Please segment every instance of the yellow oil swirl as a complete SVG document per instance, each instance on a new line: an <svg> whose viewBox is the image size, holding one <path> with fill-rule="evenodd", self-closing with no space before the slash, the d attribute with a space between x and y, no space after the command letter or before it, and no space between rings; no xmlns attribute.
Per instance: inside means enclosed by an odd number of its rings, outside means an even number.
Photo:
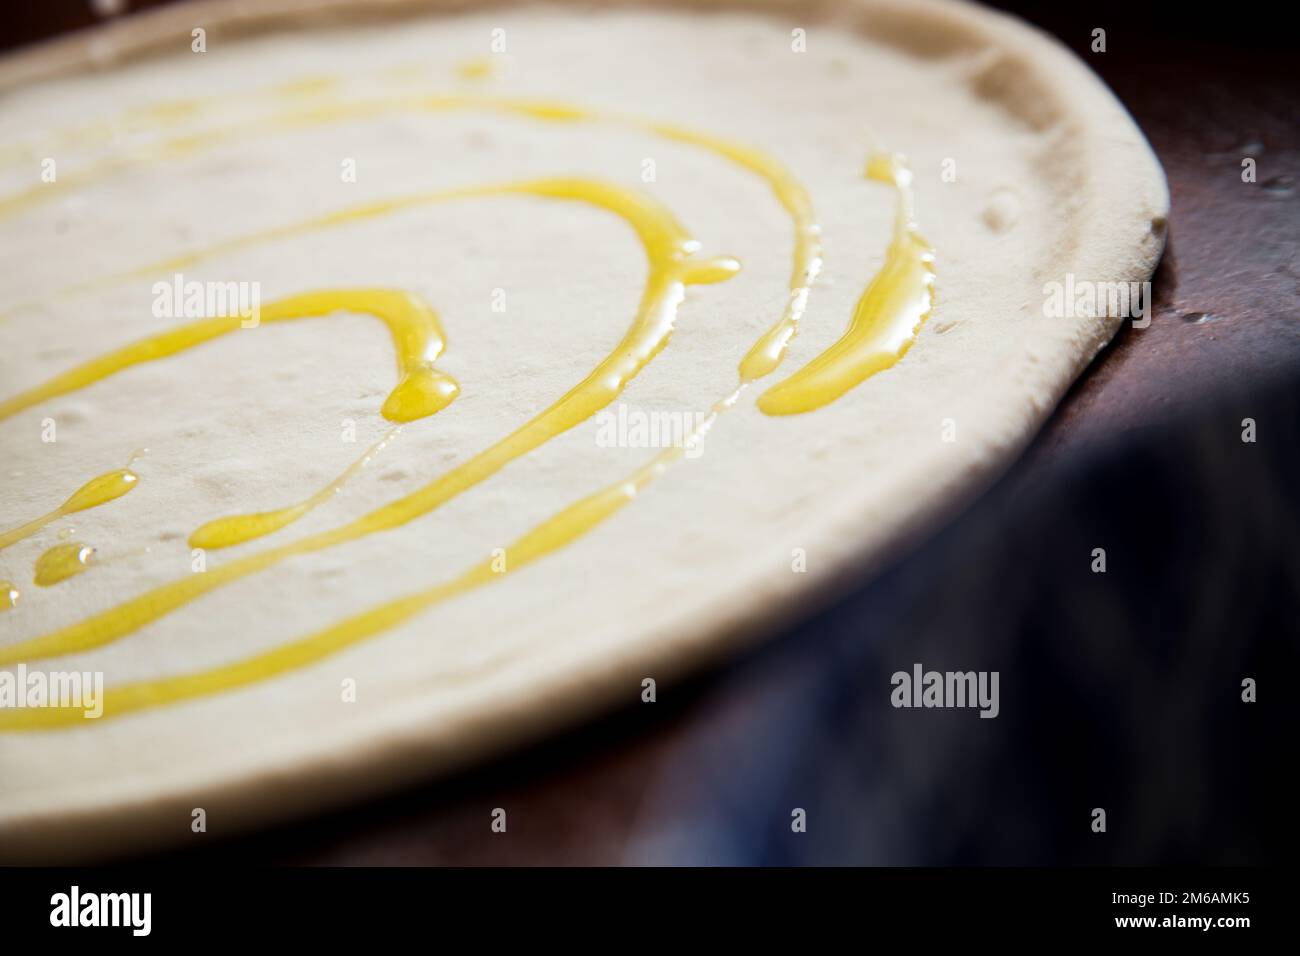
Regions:
<svg viewBox="0 0 1300 956"><path fill-rule="evenodd" d="M338 77L323 75L305 75L289 81L238 91L223 90L220 94L157 101L126 108L117 121L101 119L69 126L42 137L39 143L14 141L0 144L0 165L29 162L68 149L102 147L120 137L123 132L170 126L190 121L219 106L243 103L263 103L276 97L299 99L329 95L337 92L341 84ZM380 75L391 80L403 78L400 70L389 70Z"/></svg>
<svg viewBox="0 0 1300 956"><path fill-rule="evenodd" d="M758 400L758 408L769 415L789 415L811 411L830 403L872 375L896 364L910 347L934 304L934 250L916 229L913 219L912 175L899 155L873 154L867 166L867 178L891 185L896 191L896 209L892 240L887 248L884 265L867 286L855 308L848 329L838 341L799 370L764 393Z"/></svg>
<svg viewBox="0 0 1300 956"><path fill-rule="evenodd" d="M34 571L34 583L41 587L49 587L82 573L88 569L97 551L81 542L71 542L53 546L42 554L35 562Z"/></svg>
<svg viewBox="0 0 1300 956"><path fill-rule="evenodd" d="M325 316L344 311L364 312L380 319L388 326L398 357L399 381L384 403L381 413L392 422L406 422L433 414L451 402L459 391L455 381L432 365L445 346L445 337L436 314L416 296L402 291L383 289L346 289L315 292L287 297L260 309L259 324ZM174 355L244 328L247 318L239 315L228 315L201 320L136 341L83 364L0 403L0 420L46 400L79 390L133 366Z"/></svg>
<svg viewBox="0 0 1300 956"><path fill-rule="evenodd" d="M273 533L287 526L337 495L346 483L363 468L397 436L399 429L394 427L344 471L324 487L307 499L290 506L270 511L224 517L203 524L190 535L188 542L192 548L217 549L228 547Z"/></svg>
<svg viewBox="0 0 1300 956"><path fill-rule="evenodd" d="M586 180L563 179L536 181L476 191L480 194L514 192L561 199L581 200L618 214L631 225L643 244L649 269L636 317L618 345L580 382L542 412L504 438L428 484L345 525L163 585L122 604L58 631L0 648L0 665L88 649L115 641L205 593L295 556L324 550L373 533L395 528L428 513L494 474L509 463L583 421L610 403L667 343L687 285L723 281L736 273L740 265L732 258L696 259L697 244L660 203L634 191ZM375 206L348 215L379 214Z"/></svg>
<svg viewBox="0 0 1300 956"><path fill-rule="evenodd" d="M496 581L568 545L616 514L684 455L686 446L702 441L719 414L735 405L744 384L716 404L681 447L668 447L627 477L584 497L528 531L497 556L477 564L451 580L380 605L337 622L300 639L232 663L192 673L107 688L104 692L104 719L231 690L266 680L322 660L393 628L440 603ZM84 718L79 710L55 708L30 708L0 712L0 730L47 730L78 725Z"/></svg>
<svg viewBox="0 0 1300 956"><path fill-rule="evenodd" d="M73 626L0 651L0 662L68 653L110 642L217 586L271 566L291 556L315 551L398 525L424 514L499 470L506 463L604 407L666 343L684 284L725 279L737 268L732 260L691 261L694 243L677 232L672 243L656 247L638 227L652 265L637 320L617 350L563 398L514 433L419 490L345 526L169 584ZM106 693L105 716L114 716L242 687L305 666L390 629L441 602L493 582L569 544L616 514L683 455L682 448L669 448L625 478L579 500L529 531L506 549L505 560L483 561L451 580L364 611L293 642L218 668L111 688ZM933 254L912 226L910 178L899 158L873 157L867 176L893 185L899 194L895 233L884 266L869 285L841 342L771 392L778 400L772 415L823 406L868 376L895 363L908 346L932 304ZM748 383L776 369L806 307L808 290L820 268L820 242L806 194L779 165L754 151L699 134L659 124L629 121L657 133L714 150L767 178L796 225L796 249L789 299L781 319L752 347L741 362L739 387L715 406L690 439L700 441L719 414L733 406ZM49 708L0 713L0 730L52 728L79 721L81 715ZM391 210L395 205L380 203L234 242L258 241ZM495 106L554 121L592 119L596 114L552 104L499 104ZM856 353L877 354L893 348L889 361L853 362ZM672 248L668 266L656 260L654 249ZM796 384L782 400L781 389Z"/></svg>
<svg viewBox="0 0 1300 956"><path fill-rule="evenodd" d="M10 610L16 607L21 595L20 591L13 582L5 579L0 579L0 612Z"/></svg>
<svg viewBox="0 0 1300 956"><path fill-rule="evenodd" d="M99 281L109 283L131 276L150 276L195 264L200 259L328 227L339 226L416 206L494 195L527 195L586 203L619 214L635 230L651 260L681 258L682 284L714 283L730 277L739 267L732 258L690 262L685 258L696 246L661 206L655 209L632 192L592 180L552 179L439 191L363 204L288 225L228 239L200 252L170 258ZM445 346L445 335L435 312L414 295L394 290L326 290L290 297L262 309L259 324L350 311L374 314L388 325L396 347L401 380L385 402L381 413L392 422L406 422L438 412L458 395L458 383L432 365ZM49 398L82 388L136 364L169 356L243 327L246 318L235 315L201 321L136 342L87 363L0 404L1 419ZM303 503L272 512L219 519L196 530L191 546L219 549L280 530L333 496L336 487L324 489ZM673 312L679 300L669 288L647 286L645 295L670 305ZM372 456L368 454L340 478L340 483L353 475ZM654 313L643 305L642 317Z"/></svg>
<svg viewBox="0 0 1300 956"><path fill-rule="evenodd" d="M390 96L338 103L314 104L285 110L268 119L252 120L207 130L202 133L168 138L141 155L117 158L61 175L57 183L41 184L0 198L0 214L16 211L36 203L47 201L66 190L87 186L122 168L142 162L172 160L225 144L299 129L342 122L369 120L384 115L478 110L505 113L551 124L612 123L706 150L762 178L791 219L794 233L794 254L787 301L780 318L755 344L741 361L741 379L750 382L770 373L779 364L807 306L810 289L822 267L821 239L808 192L777 159L752 146L673 124L616 113L607 113L561 102L468 94ZM182 265L186 256L171 261Z"/></svg>
<svg viewBox="0 0 1300 956"><path fill-rule="evenodd" d="M624 122L639 126L665 138L707 149L756 174L766 181L777 199L789 216L794 226L794 249L787 301L781 316L750 348L739 364L742 382L752 382L769 374L780 364L805 312L811 288L822 269L822 247L819 229L808 193L777 160L752 147L675 125L624 118Z"/></svg>
<svg viewBox="0 0 1300 956"><path fill-rule="evenodd" d="M0 534L0 550L27 538L61 517L101 505L120 497L135 488L139 478L134 471L125 468L112 471L93 478L78 489L59 507L16 528Z"/></svg>

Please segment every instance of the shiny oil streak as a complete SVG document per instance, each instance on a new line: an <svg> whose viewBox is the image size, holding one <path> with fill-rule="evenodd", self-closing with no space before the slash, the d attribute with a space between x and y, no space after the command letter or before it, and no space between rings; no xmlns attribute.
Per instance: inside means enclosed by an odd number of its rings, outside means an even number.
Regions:
<svg viewBox="0 0 1300 956"><path fill-rule="evenodd" d="M162 586L66 628L16 644L0 646L0 666L22 660L70 653L109 643L166 614L199 595L302 554L315 552L404 524L427 513L488 478L510 462L593 415L612 401L667 343L687 285L723 281L736 273L740 265L730 258L697 258L697 244L662 205L631 190L587 180L544 180L459 191L451 196L516 194L586 202L619 215L635 230L647 256L648 272L636 316L620 342L589 374L557 401L510 434L428 484L345 525L221 565ZM157 358L158 348L146 339L60 378L57 395L111 374L143 357ZM239 327L237 316L226 320L209 320L160 336L170 345L174 336L183 348L203 340L213 322L219 335ZM306 297L308 306L269 311L286 316L325 310L336 298L328 292ZM392 211L392 202L355 208L330 220L341 222ZM450 194L437 194L399 203L444 201ZM21 397L12 403L24 408L37 399ZM33 391L41 392L55 387L48 384ZM199 338L186 334L197 328Z"/></svg>
<svg viewBox="0 0 1300 956"><path fill-rule="evenodd" d="M585 180L544 180L382 201L223 243L218 247L135 271L140 274L234 248L392 212L412 204L511 192L601 205L627 220L642 241L650 267L637 316L619 345L579 385L516 431L414 492L343 526L245 557L162 586L66 628L0 649L0 665L107 645L209 591L297 555L315 552L405 523L436 508L607 405L666 344L686 285L725 280L739 268L733 259L695 259L696 246L667 211L642 195ZM617 513L682 456L682 448L669 448L620 481L577 500L518 539L508 548L505 575L485 561L448 581L372 608L269 651L213 669L111 688L106 692L106 717L244 686L304 666L391 628L442 601L497 580L570 543ZM825 405L874 372L894 364L909 345L932 302L933 254L912 226L910 176L898 158L876 156L868 166L868 177L891 184L899 196L895 232L884 265L862 296L844 338L760 399L759 408L771 414L799 413ZM720 414L734 406L745 387L778 367L806 309L809 291L823 264L820 237L806 191L777 161L750 147L667 124L599 113L562 104L463 96L386 100L378 106L395 111L499 110L548 122L612 121L711 151L766 180L794 225L795 245L789 292L781 317L741 358L738 386L718 403L691 439L699 442ZM429 343L445 344L436 318L413 325L409 342L391 320L402 379L383 409L390 421L407 421L434 412L455 397L455 382L435 377ZM277 530L326 499L377 450L373 448L330 485L298 505L272 512L213 521L194 533L211 548ZM0 406L6 415L121 370L102 358ZM340 292L323 292L271 306L272 314L291 319L341 310L376 312L357 300L338 305ZM374 104L348 104L294 111L284 118L286 126L343 121L373 115ZM56 727L78 722L57 709L0 713L0 729ZM192 328L167 355L232 330L218 324ZM171 141L157 158L182 155L222 139L216 136ZM426 352L419 365L404 364L405 347ZM0 200L0 211L35 199L21 195ZM162 356L128 351L125 365Z"/></svg>
<svg viewBox="0 0 1300 956"><path fill-rule="evenodd" d="M886 251L885 262L860 297L846 332L838 341L791 376L765 392L758 400L758 408L769 415L787 415L808 412L830 403L872 375L894 365L910 347L934 304L934 250L917 230L913 220L912 175L899 155L876 154L867 162L866 177L893 187L897 199L892 239Z"/></svg>

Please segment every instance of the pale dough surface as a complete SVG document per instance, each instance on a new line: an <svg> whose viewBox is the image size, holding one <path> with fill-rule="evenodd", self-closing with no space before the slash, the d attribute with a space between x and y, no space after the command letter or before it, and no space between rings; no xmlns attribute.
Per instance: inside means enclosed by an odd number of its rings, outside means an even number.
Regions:
<svg viewBox="0 0 1300 956"><path fill-rule="evenodd" d="M1074 55L1024 25L964 4L854 1L817 8L720 4L701 15L682 7L506 5L323 26L304 13L263 24L267 10L316 4L253 4L237 36L207 7L57 47L1 66L0 142L30 145L33 161L2 166L0 194L30 186L48 149L64 172L150 132L147 124L111 143L58 141L56 132L171 98L224 97L177 128L183 132L275 110L308 92L237 96L306 77L338 76L337 97L460 91L553 99L671 122L756 145L784 162L810 191L824 235L826 267L785 364L720 420L697 459L684 461L614 518L566 550L317 665L246 689L63 731L0 735L0 858L78 858L191 839L191 810L205 808L210 835L375 792L638 698L645 676L660 684L805 610L848 569L876 563L983 487L1017 453L1119 323L1118 317L1043 318L1043 284L1070 274L1093 281L1145 281L1163 249L1167 196L1162 173L1133 121ZM460 185L563 175L593 176L644 189L670 207L707 253L736 255L744 267L733 281L690 289L671 342L620 399L639 411L702 411L734 387L738 359L782 311L792 247L790 223L762 181L707 152L606 123L559 127L486 112L392 116L292 130L135 167L0 220L0 311L41 299L4 319L0 393L6 397L105 350L162 329L144 279L61 300L51 294L78 279L116 272L221 239L371 199ZM121 375L0 422L0 529L47 511L78 485L147 446L136 491L0 552L0 575L26 584L20 608L0 616L0 643L16 642L73 622L190 571L188 531L215 516L288 504L321 486L386 429L377 409L395 379L384 327L359 314L260 328ZM242 554L335 526L409 492L511 430L577 382L614 344L632 317L646 268L640 247L622 221L591 208L524 197L433 206L201 262L186 278L260 280L263 300L332 285L387 285L419 292L443 315L451 345L439 364L462 383L462 397L434 418L413 424L336 499L276 536L229 551ZM375 604L453 577L573 500L631 471L653 451L599 448L588 420L442 508L401 528L308 556L217 590L116 643L40 666L103 671L110 685L209 667L261 651ZM905 153L916 173L916 220L937 251L937 307L904 361L813 414L771 419L753 407L757 394L836 340L888 243L893 196L861 175L870 144ZM30 586L31 561L68 525L110 561L53 589ZM493 29L506 29L505 69L485 80L460 78L457 65L488 54ZM189 53L190 23L208 23L207 54ZM162 44L178 52L135 57L132 47ZM58 442L40 441L45 417L58 422ZM806 30L807 52L791 52L792 29ZM342 160L356 160L357 182L341 182ZM355 679L357 702L342 703L340 685ZM344 421L356 421L356 444L341 440ZM791 571L795 548L806 553L806 573ZM956 441L940 441L945 418L955 422Z"/></svg>

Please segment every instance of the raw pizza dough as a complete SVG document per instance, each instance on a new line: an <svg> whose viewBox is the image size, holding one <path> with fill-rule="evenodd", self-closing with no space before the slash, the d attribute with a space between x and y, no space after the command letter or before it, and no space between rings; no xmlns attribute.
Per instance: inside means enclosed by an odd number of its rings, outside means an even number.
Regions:
<svg viewBox="0 0 1300 956"><path fill-rule="evenodd" d="M165 117L171 131L192 132L305 103L415 91L538 97L671 122L755 145L782 161L810 191L823 233L826 266L785 362L717 423L698 457L681 462L612 519L566 549L318 664L245 689L59 731L0 733L0 858L80 859L188 840L193 808L206 810L209 836L387 789L638 698L645 676L663 682L804 612L848 570L871 565L972 496L1014 457L1121 321L1115 317L1044 318L1045 281L1146 281L1163 248L1167 198L1162 172L1132 120L1088 70L1056 42L1015 21L965 4L852 0L829 5L583 6L368 5L361 19L320 3L189 6L153 14L0 63L0 140L27 151L0 166L3 195L31 186L44 156L56 156L61 176L151 140L150 103L209 98L195 114ZM782 311L792 245L790 222L763 182L705 151L611 124L544 124L499 114L459 111L293 127L125 168L3 217L1 399L167 323L150 315L151 279L123 282L62 299L57 290L243 233L391 194L544 176L592 176L643 189L668 206L708 253L736 255L744 267L732 281L689 289L671 342L619 399L635 411L702 411L734 386L739 358ZM0 552L0 575L25 584L21 604L0 617L0 646L43 634L190 572L189 531L217 515L283 506L319 488L386 430L377 409L393 383L392 352L380 323L351 315L259 328L126 373L1 421L0 529L25 522L144 446L138 489ZM187 279L257 278L264 300L318 288L362 283L415 290L442 314L451 344L439 363L464 389L449 409L409 427L337 497L276 536L232 549L233 556L336 526L416 488L514 428L580 379L619 339L637 303L646 262L626 224L594 208L515 197L433 206L231 254L184 269ZM110 685L204 668L246 656L464 571L562 507L644 463L652 449L600 447L588 420L432 513L397 529L303 557L224 587L114 643L40 666L103 671ZM916 175L916 221L937 252L937 306L903 361L807 416L765 417L754 398L836 340L889 242L893 195L861 174L873 145L905 153ZM31 563L68 525L106 559L89 572L48 590L30 586ZM508 49L482 77L474 68L501 27ZM189 52L192 26L206 25L207 53ZM58 422L57 442L41 442L43 419ZM356 702L342 703L340 686L356 681ZM344 422L355 422L356 444L340 441ZM794 29L805 30L806 52L792 51ZM355 160L356 182L339 176L345 159Z"/></svg>

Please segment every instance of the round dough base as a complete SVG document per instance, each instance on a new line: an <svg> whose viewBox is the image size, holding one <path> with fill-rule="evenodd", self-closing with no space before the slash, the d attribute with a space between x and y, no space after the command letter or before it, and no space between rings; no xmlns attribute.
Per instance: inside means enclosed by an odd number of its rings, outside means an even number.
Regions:
<svg viewBox="0 0 1300 956"><path fill-rule="evenodd" d="M861 0L832 4L590 5L276 3L189 5L146 14L0 62L0 140L41 143L30 135L166 100L218 96L221 115L269 109L257 91L276 87L276 104L320 94L311 77L330 75L344 97L397 88L553 99L670 122L753 144L784 162L809 190L824 233L825 267L784 365L717 422L698 457L680 462L621 513L564 550L315 665L259 685L67 730L0 734L0 858L78 861L203 839L382 792L639 699L644 678L666 683L796 619L969 500L1007 466L1122 320L1114 315L1044 316L1046 282L1145 282L1162 252L1168 201L1163 174L1139 130L1097 78L1060 44L1013 19L961 3ZM609 124L574 129L470 111L289 128L122 171L0 221L7 287L0 308L41 300L4 320L10 343L0 361L6 395L161 326L148 316L148 283L104 287L65 303L53 294L74 279L110 274L233 235L387 195L549 175L593 175L645 190L670 208L710 254L735 254L744 268L732 281L690 289L671 342L618 399L633 410L700 413L734 386L738 359L782 311L791 251L790 223L763 183L707 152ZM20 609L0 616L0 646L69 624L188 571L187 532L215 515L280 506L320 486L385 429L376 411L393 378L384 330L362 315L240 333L0 421L7 465L0 527L17 525L142 445L151 448L133 494L75 517L76 533L113 560L53 589L28 588ZM294 539L342 523L412 490L506 433L575 383L617 340L635 307L645 261L625 225L597 210L496 198L404 214L229 256L189 271L199 278L257 277L265 299L324 286L377 283L416 290L443 314L450 343L444 361L465 391L449 409L405 431L343 494L279 535ZM451 578L570 502L641 465L654 450L599 447L589 420L410 525L301 558L220 589L114 643L41 665L105 673L108 685L212 666L265 649L386 600ZM814 413L778 418L761 415L753 399L837 339L887 246L894 199L861 173L870 147L905 153L915 173L916 221L936 250L937 305L904 360ZM15 578L52 539L59 525L0 554L0 570ZM497 29L507 42L499 75L472 78L462 64L488 54ZM100 149L75 142L57 148L62 170ZM3 170L4 194L32 181L31 167ZM38 441L45 415L61 423L58 443ZM208 52L190 53L191 29L202 24ZM358 443L340 443L339 424L352 421ZM205 810L208 833L191 832L194 809Z"/></svg>

